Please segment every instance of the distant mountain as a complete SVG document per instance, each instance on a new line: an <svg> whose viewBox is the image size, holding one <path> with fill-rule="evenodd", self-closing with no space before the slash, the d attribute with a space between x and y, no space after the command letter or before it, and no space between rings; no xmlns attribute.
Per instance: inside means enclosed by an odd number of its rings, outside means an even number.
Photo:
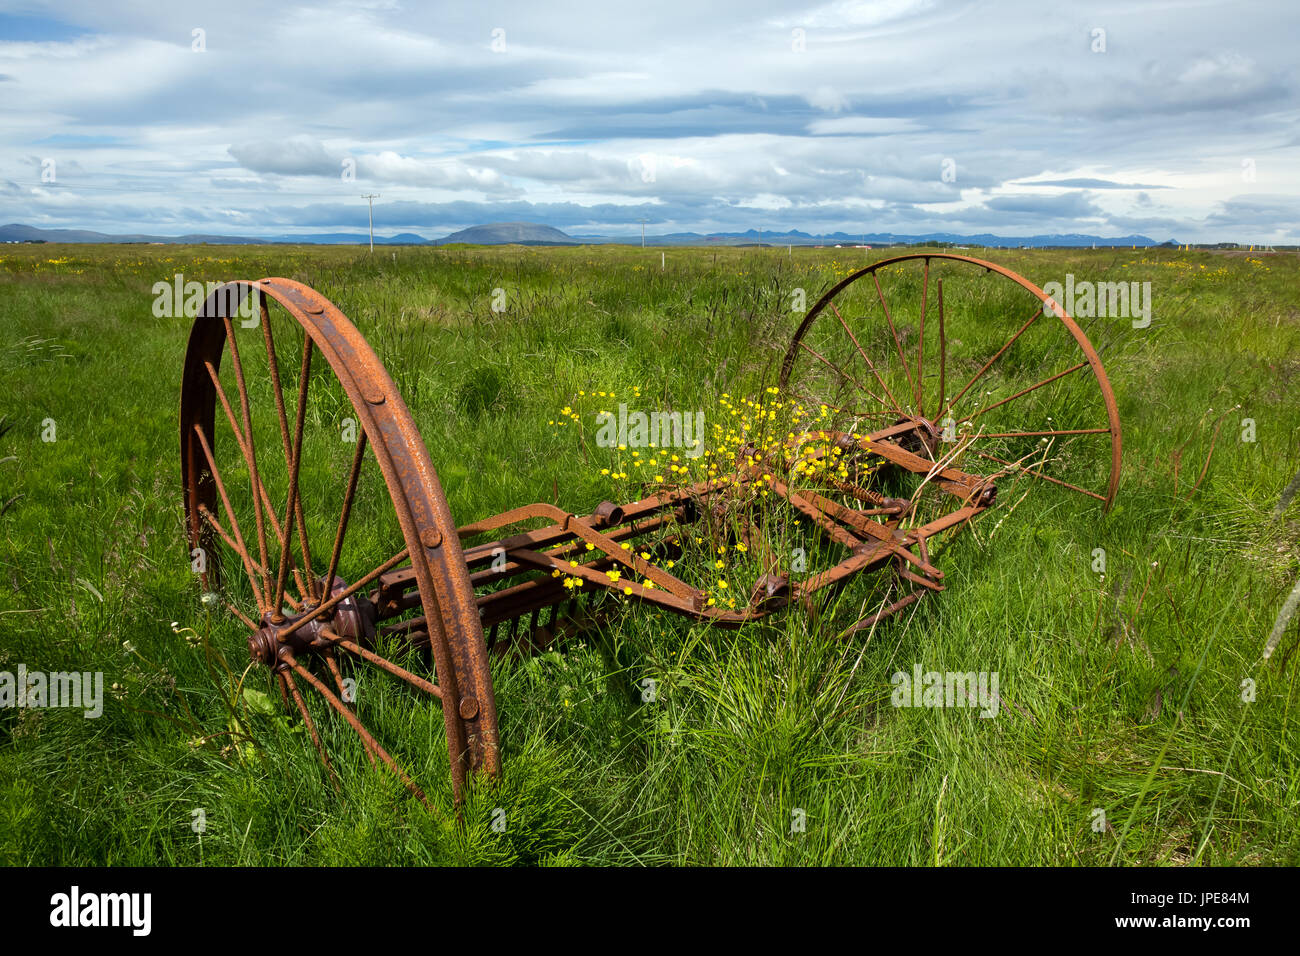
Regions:
<svg viewBox="0 0 1300 956"><path fill-rule="evenodd" d="M932 233L920 235L885 233L848 234L843 232L815 235L796 230L780 232L753 229L742 232L700 234L688 232L644 236L646 246L739 246L754 245L849 246L862 244L883 246L943 243L958 246L1015 247L1104 247L1178 245L1172 238L1162 243L1145 236L1102 237L1080 234L1058 234L1015 237L980 234ZM368 244L369 236L364 233L325 233L255 237L202 234L164 236L141 234L113 235L86 230L46 229L18 224L0 225L0 242L33 241L80 243L254 244ZM512 243L528 245L641 244L641 235L627 236L591 235L571 235L552 227L537 223L515 222L486 224L470 227L433 241L409 232L387 237L375 235L375 245L444 245L455 243L490 245Z"/></svg>
<svg viewBox="0 0 1300 956"><path fill-rule="evenodd" d="M369 245L369 235L364 233L353 234L347 233L322 233L318 234L284 235L270 237L264 240L254 240L280 244L352 244ZM388 237L377 235L373 239L376 245L426 245L431 242L422 236L412 233L403 233Z"/></svg>
<svg viewBox="0 0 1300 956"><path fill-rule="evenodd" d="M1158 245L1157 241L1145 236L1102 237L1082 234L1056 234L1021 237L986 234L966 235L954 233L934 233L915 235L887 233L835 233L814 235L796 230L782 232L751 230L741 232L700 234L692 232L645 236L645 245L718 245L733 246L756 245L847 246L863 244L881 246L944 243L955 245L1001 247L1050 247L1131 246L1148 247ZM586 243L602 243L641 244L640 236L618 237L594 235L573 236L574 241Z"/></svg>
<svg viewBox="0 0 1300 956"><path fill-rule="evenodd" d="M579 241L557 229L541 224L521 222L487 224L466 228L434 242L439 245L455 243L482 244L503 244L508 243L534 245L579 245Z"/></svg>
<svg viewBox="0 0 1300 956"><path fill-rule="evenodd" d="M177 244L227 244L232 245L259 244L369 244L369 234L331 233L275 236L259 238L255 237L208 234L190 234L179 236L165 236L142 234L107 234L88 230L46 229L18 224L0 225L0 242L32 241L76 243L154 243ZM376 245L422 245L430 242L423 237L409 232L390 237L374 236Z"/></svg>
<svg viewBox="0 0 1300 956"><path fill-rule="evenodd" d="M197 244L207 243L216 244L265 244L267 240L243 237L196 234L169 237L140 234L111 235L88 230L44 229L18 224L0 225L0 242L29 241L76 243L174 243Z"/></svg>

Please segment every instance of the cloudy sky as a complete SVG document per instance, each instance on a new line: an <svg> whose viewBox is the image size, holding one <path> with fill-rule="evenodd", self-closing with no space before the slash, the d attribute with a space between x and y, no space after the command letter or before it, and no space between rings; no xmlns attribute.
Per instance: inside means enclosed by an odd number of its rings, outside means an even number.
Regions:
<svg viewBox="0 0 1300 956"><path fill-rule="evenodd" d="M835 0L800 4L770 0L679 0L420 3L391 0L285 3L87 0L54 4L0 1L0 221L115 232L275 234L365 229L367 193L375 193L376 231L437 237L478 222L529 220L581 234L638 235L644 218L649 232L769 230L1127 235L1187 241L1300 242L1300 4L1293 0L1172 0L1075 3L1034 0Z"/></svg>

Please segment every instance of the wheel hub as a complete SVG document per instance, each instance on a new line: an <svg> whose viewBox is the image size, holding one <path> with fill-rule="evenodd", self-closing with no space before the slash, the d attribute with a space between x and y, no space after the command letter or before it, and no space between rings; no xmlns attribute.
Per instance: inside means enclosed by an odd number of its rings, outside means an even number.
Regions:
<svg viewBox="0 0 1300 956"><path fill-rule="evenodd" d="M287 655L297 656L333 646L335 641L325 635L327 629L331 634L368 646L374 637L377 614L374 606L365 595L358 592L342 600L329 611L295 627L315 610L317 604L305 606L298 614L284 615L277 623L269 611L261 617L261 629L249 634L248 647L252 658L276 670L288 670ZM325 601L348 589L347 581L336 575Z"/></svg>

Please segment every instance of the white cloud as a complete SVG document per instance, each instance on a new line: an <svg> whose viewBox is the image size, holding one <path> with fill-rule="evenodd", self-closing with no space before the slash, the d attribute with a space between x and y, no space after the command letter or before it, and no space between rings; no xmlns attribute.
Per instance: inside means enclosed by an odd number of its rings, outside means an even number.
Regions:
<svg viewBox="0 0 1300 956"><path fill-rule="evenodd" d="M810 105L827 112L839 113L849 107L848 99L829 85L822 85L813 91L807 98Z"/></svg>
<svg viewBox="0 0 1300 956"><path fill-rule="evenodd" d="M509 1L488 12L357 0L267 8L248 0L178 0L151 11L124 0L104 0L63 14L83 36L55 41L0 42L0 186L0 220L76 226L122 215L121 230L147 231L157 221L201 231L205 215L254 224L286 220L297 203L304 224L338 214L337 229L365 221L359 191L382 192L375 213L406 215L399 228L436 235L453 216L510 211L510 219L567 209L580 202L623 224L622 210L654 206L683 228L750 228L756 215L798 229L1013 228L1117 233L1178 224L1182 241L1241 237L1229 228L1295 235L1300 115L1292 42L1300 29L1300 8L1283 0L1257 3L1249 17L1211 0L1056 10L1030 0L1004 0L993 17L956 0L882 0L801 5L791 0L616 5L588 0L562 9ZM38 188L43 158L59 162L59 188ZM1109 50L1092 54L1089 31L1104 21ZM207 30L207 53L190 52L190 30ZM491 52L491 30L505 29L506 54ZM357 181L341 180L341 163L355 159ZM796 26L808 34L802 53L790 43ZM953 159L956 182L940 178L945 159Z"/></svg>

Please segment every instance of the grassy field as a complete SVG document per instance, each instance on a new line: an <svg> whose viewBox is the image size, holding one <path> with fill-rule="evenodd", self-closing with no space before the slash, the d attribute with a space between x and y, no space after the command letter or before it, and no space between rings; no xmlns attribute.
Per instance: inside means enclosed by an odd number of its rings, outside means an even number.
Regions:
<svg viewBox="0 0 1300 956"><path fill-rule="evenodd" d="M177 440L179 382L190 321L153 315L154 282L283 276L304 281L338 304L374 346L409 404L460 524L534 500L584 513L601 500L639 497L639 485L590 442L590 392L635 395L648 406L707 410L764 392L792 328L791 290L805 288L809 302L868 259L860 249L667 249L604 248L382 249L40 245L0 248L0 551L0 670L104 672L104 715L20 707L0 711L0 861L9 864L497 864L1294 865L1300 862L1300 695L1294 623L1268 663L1260 652L1300 568L1300 495L1279 515L1274 509L1300 463L1300 260L1295 256L1162 251L989 251L985 256L1034 280L1151 281L1153 322L1138 329L1125 319L1084 320L1117 393L1126 453L1115 509L1036 481L1007 482L998 505L936 554L949 590L849 640L835 638L873 600L872 581L855 582L815 626L797 611L733 632L634 607L560 652L495 665L506 775L497 787L475 787L458 822L452 807L440 709L369 671L358 677L360 715L431 796L431 811L370 763L345 724L313 706L342 784L332 788L297 717L284 717L266 669L249 670L241 625L201 603L184 534ZM967 709L891 708L891 674L922 670L997 671L1004 705L994 720ZM365 486L356 574L386 558L383 489ZM319 482L348 464L337 444L308 470ZM322 429L338 427L342 406L312 410ZM559 428L563 408L578 408L581 422ZM643 679L657 681L657 699L642 701ZM336 511L309 520L323 536ZM505 311L492 310L494 289L506 290ZM1106 551L1106 575L1094 571L1096 548Z"/></svg>

